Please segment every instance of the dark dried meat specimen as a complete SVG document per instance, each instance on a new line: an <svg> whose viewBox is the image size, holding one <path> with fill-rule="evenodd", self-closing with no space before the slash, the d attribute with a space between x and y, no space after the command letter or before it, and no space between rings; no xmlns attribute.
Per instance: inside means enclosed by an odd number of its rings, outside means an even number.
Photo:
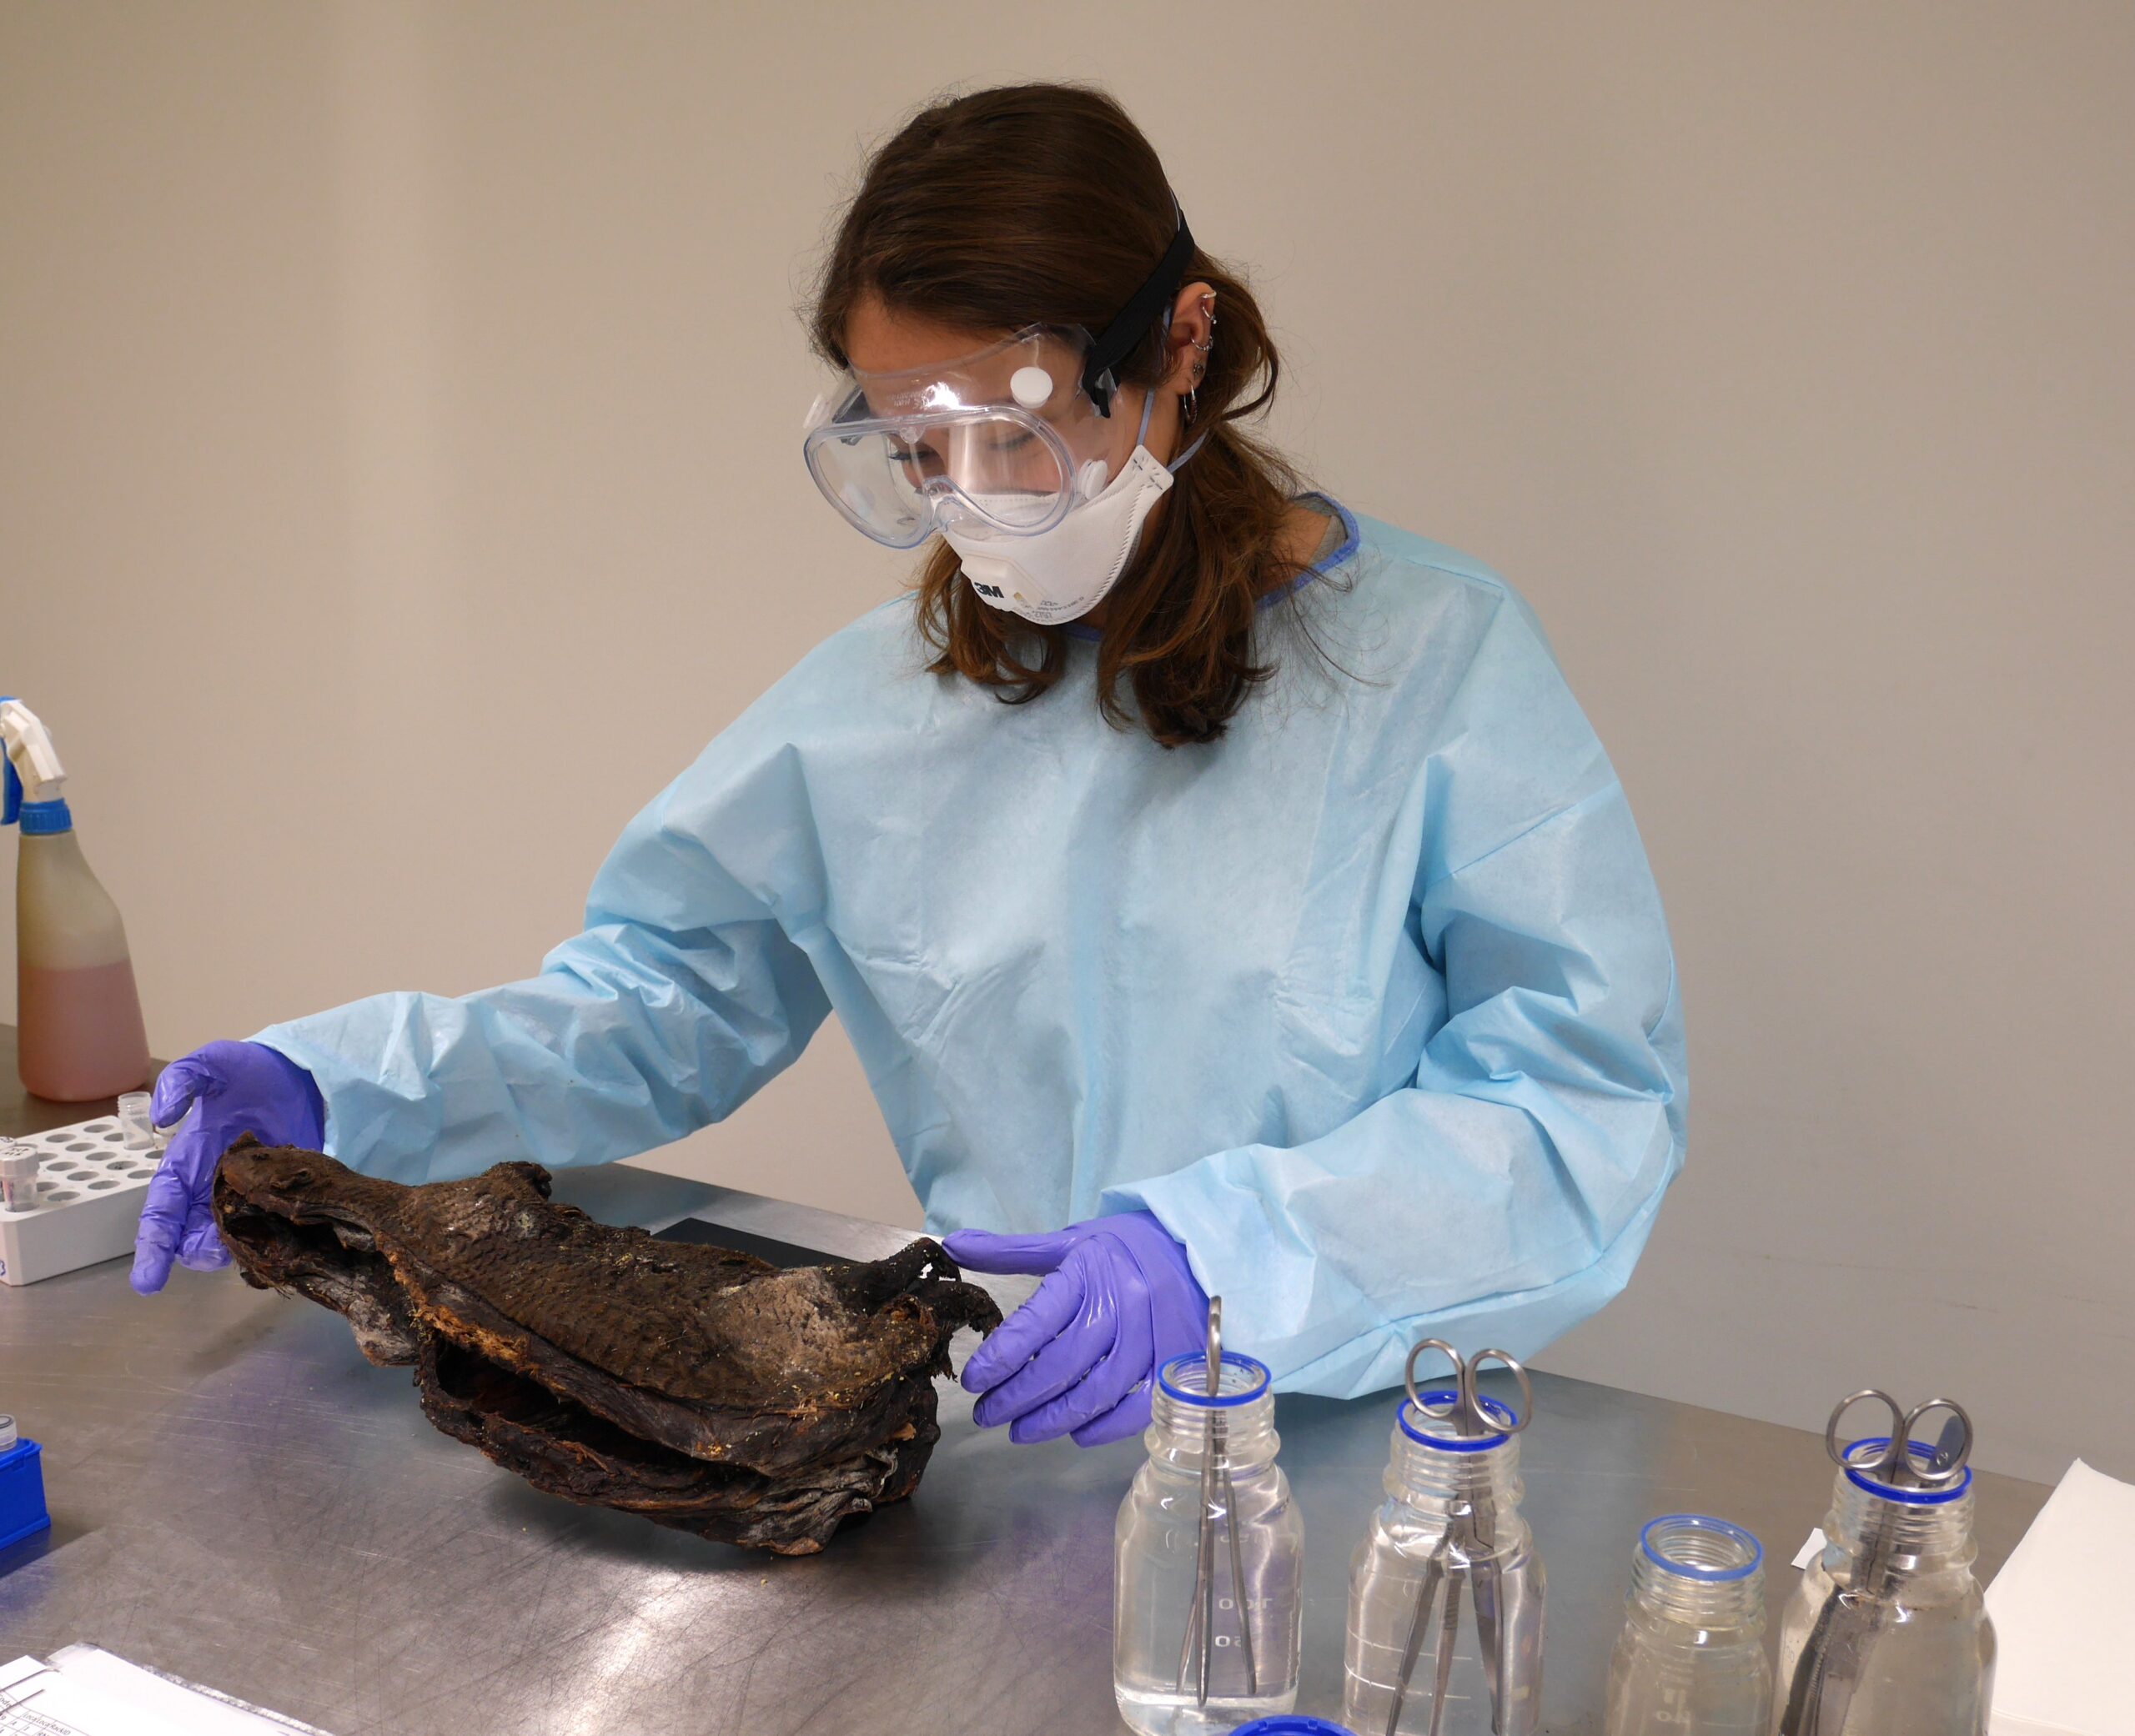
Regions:
<svg viewBox="0 0 2135 1736"><path fill-rule="evenodd" d="M264 1146L248 1136L224 1155L213 1193L217 1224L248 1283L299 1293L346 1316L364 1355L374 1362L413 1365L424 1410L433 1422L550 1493L626 1510L721 1541L794 1554L817 1551L843 1519L911 1494L938 1438L933 1378L950 1374L949 1342L960 1327L990 1332L1001 1317L986 1292L964 1281L938 1243L922 1239L886 1261L781 1270L736 1250L661 1242L640 1229L611 1227L549 1200L550 1175L534 1163L506 1162L471 1179L413 1187L360 1176L315 1151Z"/></svg>

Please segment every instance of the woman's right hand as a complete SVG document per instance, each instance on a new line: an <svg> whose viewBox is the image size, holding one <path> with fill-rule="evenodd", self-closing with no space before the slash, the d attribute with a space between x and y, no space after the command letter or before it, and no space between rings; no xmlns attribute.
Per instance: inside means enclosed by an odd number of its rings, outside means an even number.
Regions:
<svg viewBox="0 0 2135 1736"><path fill-rule="evenodd" d="M251 1041L213 1041L170 1065L157 1081L152 1101L152 1119L161 1128L191 1113L177 1131L148 1187L139 1223L130 1283L138 1293L152 1294L163 1287L173 1262L203 1272L226 1267L231 1258L217 1235L209 1202L217 1167L226 1149L248 1131L269 1145L291 1145L316 1149L323 1143L324 1103L310 1075L276 1051Z"/></svg>

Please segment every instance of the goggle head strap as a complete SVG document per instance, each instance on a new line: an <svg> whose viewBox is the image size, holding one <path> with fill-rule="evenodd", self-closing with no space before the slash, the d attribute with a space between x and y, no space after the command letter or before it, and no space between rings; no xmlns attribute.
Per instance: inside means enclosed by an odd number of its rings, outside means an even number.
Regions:
<svg viewBox="0 0 2135 1736"><path fill-rule="evenodd" d="M1173 303L1196 248L1183 213L1174 207L1178 220L1174 236L1153 272L1091 346L1081 383L1085 392L1101 415L1109 416L1110 400L1118 384L1113 371Z"/></svg>

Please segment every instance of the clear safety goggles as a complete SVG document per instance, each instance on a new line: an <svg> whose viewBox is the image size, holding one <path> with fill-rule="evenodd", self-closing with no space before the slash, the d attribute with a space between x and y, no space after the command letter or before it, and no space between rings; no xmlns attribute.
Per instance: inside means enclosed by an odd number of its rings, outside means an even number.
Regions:
<svg viewBox="0 0 2135 1736"><path fill-rule="evenodd" d="M968 536L1029 536L1052 528L1077 501L1102 491L1118 430L1084 388L1091 340L1081 331L1032 325L971 355L904 373L844 372L811 409L803 445L808 469L821 492L856 529L892 548L912 548L938 530L953 529Z"/></svg>

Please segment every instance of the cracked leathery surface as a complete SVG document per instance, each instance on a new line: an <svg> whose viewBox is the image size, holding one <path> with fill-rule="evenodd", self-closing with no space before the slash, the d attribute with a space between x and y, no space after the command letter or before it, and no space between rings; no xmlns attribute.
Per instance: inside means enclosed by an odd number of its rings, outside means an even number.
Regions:
<svg viewBox="0 0 2135 1736"><path fill-rule="evenodd" d="M962 1326L989 1332L1001 1318L989 1296L964 1281L937 1242L922 1239L885 1261L781 1270L736 1250L664 1242L549 1201L549 1173L530 1162L506 1162L467 1180L411 1187L360 1176L319 1152L263 1146L248 1136L224 1156L213 1194L218 1226L247 1283L298 1293L344 1315L369 1361L413 1366L424 1414L437 1426L550 1493L625 1510L726 1542L796 1554L819 1550L843 1519L912 1493L937 1437L934 1378L951 1373L949 1341Z"/></svg>

